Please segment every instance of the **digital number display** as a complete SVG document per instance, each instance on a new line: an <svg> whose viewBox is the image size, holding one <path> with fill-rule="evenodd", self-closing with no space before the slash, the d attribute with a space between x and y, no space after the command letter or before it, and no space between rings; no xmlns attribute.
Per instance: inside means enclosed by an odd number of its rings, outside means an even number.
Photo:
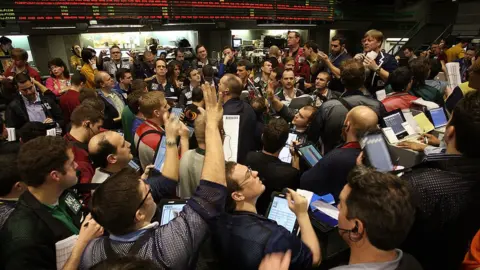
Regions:
<svg viewBox="0 0 480 270"><path fill-rule="evenodd" d="M154 19L185 20L191 19L200 20L270 20L305 21L309 20L318 21L328 21L333 19L335 0L1 0L0 7L0 20L32 21L37 20L75 20L79 21L97 19Z"/></svg>

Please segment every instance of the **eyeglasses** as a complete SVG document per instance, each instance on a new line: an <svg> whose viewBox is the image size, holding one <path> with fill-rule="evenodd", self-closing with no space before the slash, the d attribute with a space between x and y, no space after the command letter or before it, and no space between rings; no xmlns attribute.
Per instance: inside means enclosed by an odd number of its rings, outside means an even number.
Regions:
<svg viewBox="0 0 480 270"><path fill-rule="evenodd" d="M252 169L250 167L246 167L248 168L245 174L245 178L239 186L241 187L244 186L245 183L251 178L252 174Z"/></svg>
<svg viewBox="0 0 480 270"><path fill-rule="evenodd" d="M137 208L135 212L139 210L137 209L140 209L143 205L151 192L151 191L150 187L146 195Z"/></svg>

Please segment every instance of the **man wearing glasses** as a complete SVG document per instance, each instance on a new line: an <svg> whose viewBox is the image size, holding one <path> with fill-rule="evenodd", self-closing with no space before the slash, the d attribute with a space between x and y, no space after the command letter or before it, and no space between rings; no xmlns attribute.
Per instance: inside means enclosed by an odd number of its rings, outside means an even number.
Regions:
<svg viewBox="0 0 480 270"><path fill-rule="evenodd" d="M153 183L147 184L136 174L129 169L123 170L112 176L96 189L92 201L92 216L109 232L111 236L95 239L89 243L82 256L80 269L88 269L102 260L129 256L133 256L143 259L149 259L162 269L193 269L198 249L204 240L208 229L208 221L218 216L223 212L227 193L225 175L225 166L221 135L219 129L219 125L222 120L223 110L221 102L217 102L216 89L208 84L202 86L206 105L206 123L205 140L206 148L202 179L199 186L177 217L164 226L159 226L158 222L152 222L152 218L157 210L156 197L164 191L153 189ZM179 168L178 151L176 139L179 135L182 125L177 118L171 117L165 123L166 151L164 164L160 181L167 185L176 184L178 180Z"/></svg>
<svg viewBox="0 0 480 270"><path fill-rule="evenodd" d="M132 73L130 74L136 74L133 70L133 64L132 64L128 61L122 61L122 53L120 48L116 45L115 45L110 48L110 60L108 61L103 62L103 57L105 56L107 51L105 50L102 51L99 58L100 66L102 66L104 71L111 75L113 77L114 77L118 70L122 68L123 69L127 69L131 71Z"/></svg>

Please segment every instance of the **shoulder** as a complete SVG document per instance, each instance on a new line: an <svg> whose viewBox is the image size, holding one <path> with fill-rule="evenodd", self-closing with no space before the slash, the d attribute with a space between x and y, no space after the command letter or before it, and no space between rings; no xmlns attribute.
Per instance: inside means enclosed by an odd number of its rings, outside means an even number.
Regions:
<svg viewBox="0 0 480 270"><path fill-rule="evenodd" d="M11 242L32 242L32 244L39 241L39 233L46 237L50 234L49 230L35 212L21 203L19 203L6 221L2 230L2 241L13 243ZM51 237L53 240L53 235Z"/></svg>

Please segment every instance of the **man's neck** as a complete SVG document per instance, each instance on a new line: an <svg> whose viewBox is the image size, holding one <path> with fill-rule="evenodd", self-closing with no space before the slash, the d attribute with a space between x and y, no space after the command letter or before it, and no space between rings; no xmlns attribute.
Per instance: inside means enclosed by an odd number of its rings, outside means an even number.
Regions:
<svg viewBox="0 0 480 270"><path fill-rule="evenodd" d="M328 87L327 89L326 87L322 89L318 88L316 90L318 94L323 95L327 93L328 91Z"/></svg>
<svg viewBox="0 0 480 270"><path fill-rule="evenodd" d="M295 131L298 133L304 133L307 129L307 127L299 127L295 126Z"/></svg>
<svg viewBox="0 0 480 270"><path fill-rule="evenodd" d="M161 127L163 124L163 120L159 118L153 117L155 118L149 118L148 121L152 122L158 126Z"/></svg>
<svg viewBox="0 0 480 270"><path fill-rule="evenodd" d="M191 81L190 83L190 87L193 88L197 87L201 84L200 83L195 81Z"/></svg>
<svg viewBox="0 0 480 270"><path fill-rule="evenodd" d="M270 77L270 74L268 74L264 72L262 72L262 78L261 78L263 82L268 82Z"/></svg>
<svg viewBox="0 0 480 270"><path fill-rule="evenodd" d="M354 142L358 142L358 140L356 136L350 133L347 133L346 136L345 141L346 139L346 143Z"/></svg>
<svg viewBox="0 0 480 270"><path fill-rule="evenodd" d="M162 84L166 83L166 76L163 76L156 74L156 76L155 76L157 80L157 82L161 83Z"/></svg>
<svg viewBox="0 0 480 270"><path fill-rule="evenodd" d="M69 89L70 90L77 91L75 92L80 92L80 87L79 86L71 85Z"/></svg>
<svg viewBox="0 0 480 270"><path fill-rule="evenodd" d="M28 186L28 189L33 196L40 202L43 204L52 205L53 205L58 202L58 200L61 195L61 194L65 191L58 186L60 185L53 185L49 186L48 184L43 184L43 185L37 188Z"/></svg>
<svg viewBox="0 0 480 270"><path fill-rule="evenodd" d="M242 78L242 82L244 86L246 86L248 81L248 77L247 77L243 79Z"/></svg>
<svg viewBox="0 0 480 270"><path fill-rule="evenodd" d="M26 65L22 66L24 67L15 66L15 70L17 74L22 72L26 69Z"/></svg>
<svg viewBox="0 0 480 270"><path fill-rule="evenodd" d="M308 58L309 60L313 62L317 61L318 57L318 54L313 52L312 52Z"/></svg>
<svg viewBox="0 0 480 270"><path fill-rule="evenodd" d="M82 127L76 127L72 125L71 129L69 133L73 138L82 143L87 143L89 138L88 137L88 130Z"/></svg>
<svg viewBox="0 0 480 270"><path fill-rule="evenodd" d="M111 94L112 93L112 89L110 89L102 88L101 91L106 94Z"/></svg>
<svg viewBox="0 0 480 270"><path fill-rule="evenodd" d="M270 156L276 157L278 158L280 151L278 151L274 153L267 152L266 150L262 150L262 153Z"/></svg>
<svg viewBox="0 0 480 270"><path fill-rule="evenodd" d="M378 54L380 54L381 50L380 46L379 48L378 48L374 50L372 51L374 51Z"/></svg>
<svg viewBox="0 0 480 270"><path fill-rule="evenodd" d="M129 88L129 86L122 83L119 83L120 89L124 90L128 90Z"/></svg>
<svg viewBox="0 0 480 270"><path fill-rule="evenodd" d="M208 58L203 58L205 59L199 59L199 61L203 63L207 63L208 62Z"/></svg>
<svg viewBox="0 0 480 270"><path fill-rule="evenodd" d="M242 211L254 213L257 213L257 210L255 204L256 204L256 200L253 202L249 202L245 201L237 203L235 210L236 211Z"/></svg>
<svg viewBox="0 0 480 270"><path fill-rule="evenodd" d="M284 91L288 93L292 93L294 90L294 88L288 88L290 89L284 88L283 89Z"/></svg>
<svg viewBox="0 0 480 270"><path fill-rule="evenodd" d="M366 245L355 247L351 247L351 251L349 263L350 265L354 264L371 263L378 263L394 261L398 255L396 250L384 251L376 248L370 245L367 248Z"/></svg>

